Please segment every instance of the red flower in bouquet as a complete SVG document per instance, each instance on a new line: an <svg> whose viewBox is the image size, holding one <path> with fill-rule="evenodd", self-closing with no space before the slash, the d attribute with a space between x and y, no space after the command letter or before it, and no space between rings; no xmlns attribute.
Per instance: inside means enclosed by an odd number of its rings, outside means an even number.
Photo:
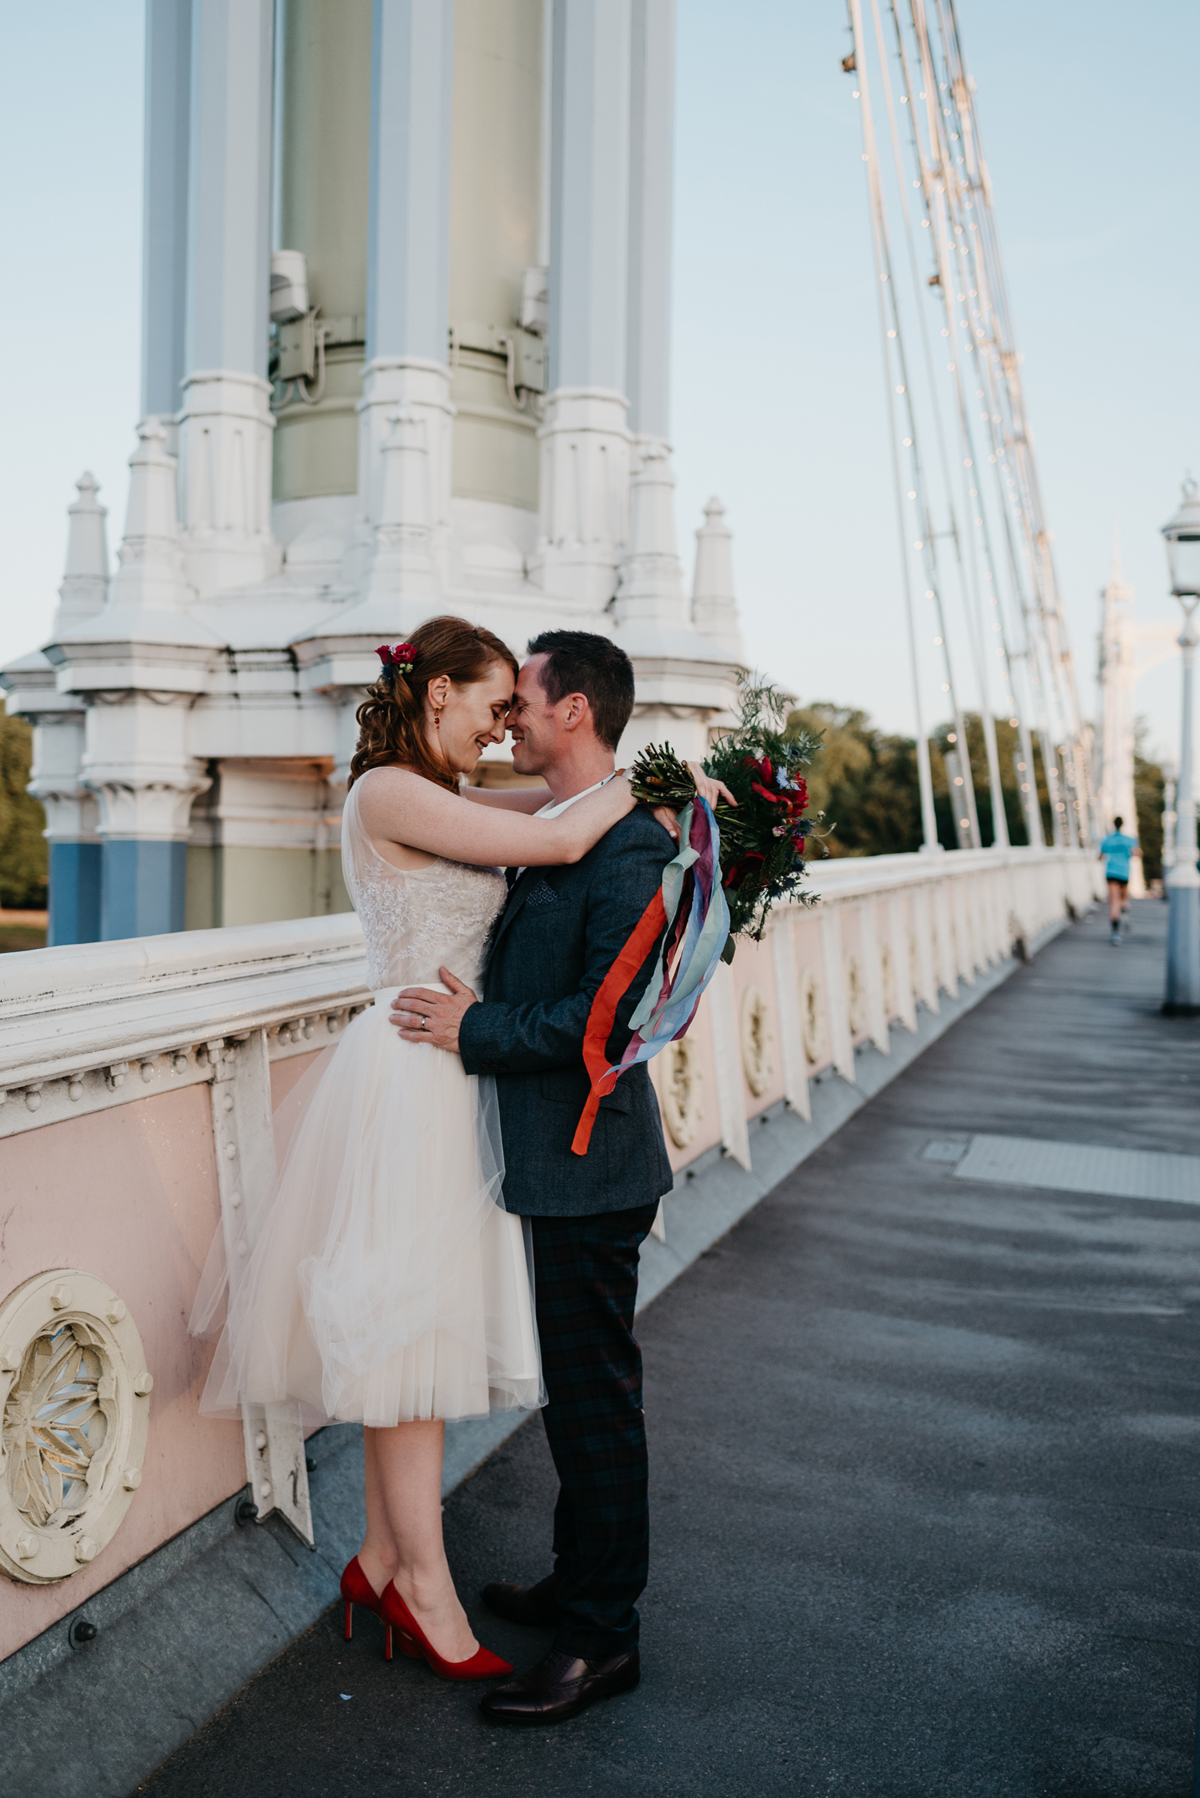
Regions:
<svg viewBox="0 0 1200 1798"><path fill-rule="evenodd" d="M755 866L761 866L765 860L764 854L752 851L745 854L729 866L722 885L727 889L738 887Z"/></svg>
<svg viewBox="0 0 1200 1798"><path fill-rule="evenodd" d="M731 939L744 934L760 941L769 912L779 903L811 903L805 884L805 848L815 826L804 815L809 803L808 785L799 775L799 766L811 760L817 739L791 725L788 698L767 683L746 678L740 697L740 719L735 729L716 738L704 763L707 771L726 782L734 801L715 807L722 883L729 908ZM644 752L631 772L635 796L645 803L683 805L694 793L694 780L667 744Z"/></svg>

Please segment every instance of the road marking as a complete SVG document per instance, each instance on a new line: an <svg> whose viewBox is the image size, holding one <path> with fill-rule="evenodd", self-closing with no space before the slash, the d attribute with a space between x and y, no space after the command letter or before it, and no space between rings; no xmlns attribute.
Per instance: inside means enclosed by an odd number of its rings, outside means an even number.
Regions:
<svg viewBox="0 0 1200 1798"><path fill-rule="evenodd" d="M1200 1157L1145 1150L1118 1149L979 1133L971 1137L965 1153L953 1168L955 1178L1110 1197L1200 1205ZM930 1155L929 1149L951 1148L952 1144L930 1143L923 1153L926 1159L950 1159L949 1155Z"/></svg>

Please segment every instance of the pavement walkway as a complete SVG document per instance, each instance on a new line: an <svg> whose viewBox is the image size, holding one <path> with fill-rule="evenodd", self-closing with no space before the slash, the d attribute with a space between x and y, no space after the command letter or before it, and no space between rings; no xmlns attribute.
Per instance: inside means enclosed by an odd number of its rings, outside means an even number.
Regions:
<svg viewBox="0 0 1200 1798"><path fill-rule="evenodd" d="M808 1798L1183 1798L1191 1793L1200 1619L1200 1408L1197 1404L1200 1206L963 1179L955 1158L975 1133L1113 1148L1200 1155L1200 1023L1159 1016L1166 907L1150 899L1135 905L1133 935L1114 951L1100 916L1074 926L958 1023L657 1300L641 1318L652 1458L653 1569L643 1609L642 1687L554 1730L500 1731L478 1717L475 1688L444 1685L417 1662L382 1660L380 1627L364 1616L350 1645L330 1611L143 1787L157 1798L331 1798L369 1793L467 1798ZM536 1420L508 1441L446 1504L449 1555L464 1595L494 1576L535 1580L545 1572L554 1475ZM481 1639L520 1665L538 1656L545 1637L500 1623L472 1604Z"/></svg>

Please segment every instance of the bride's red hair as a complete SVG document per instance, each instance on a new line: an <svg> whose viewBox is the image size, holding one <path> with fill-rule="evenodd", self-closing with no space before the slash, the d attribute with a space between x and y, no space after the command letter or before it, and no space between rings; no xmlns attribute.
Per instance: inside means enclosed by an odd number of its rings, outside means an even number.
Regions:
<svg viewBox="0 0 1200 1798"><path fill-rule="evenodd" d="M408 638L416 654L411 670L406 675L394 667L384 666L355 715L361 733L351 764L349 787L371 767L399 764L457 793L458 779L426 737L425 698L429 682L444 674L460 687L483 679L496 663L508 663L515 681L519 668L515 655L500 638L484 627L475 627L449 614L425 621Z"/></svg>

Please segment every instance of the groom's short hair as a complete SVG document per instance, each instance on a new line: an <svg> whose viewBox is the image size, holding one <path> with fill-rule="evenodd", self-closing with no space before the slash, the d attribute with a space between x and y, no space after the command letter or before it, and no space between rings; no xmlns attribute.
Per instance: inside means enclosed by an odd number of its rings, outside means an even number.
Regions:
<svg viewBox="0 0 1200 1798"><path fill-rule="evenodd" d="M528 642L528 654L546 656L538 678L549 702L553 705L570 693L581 693L588 699L597 738L614 752L633 710L635 689L632 661L618 645L602 635L572 630L553 630L540 633Z"/></svg>

